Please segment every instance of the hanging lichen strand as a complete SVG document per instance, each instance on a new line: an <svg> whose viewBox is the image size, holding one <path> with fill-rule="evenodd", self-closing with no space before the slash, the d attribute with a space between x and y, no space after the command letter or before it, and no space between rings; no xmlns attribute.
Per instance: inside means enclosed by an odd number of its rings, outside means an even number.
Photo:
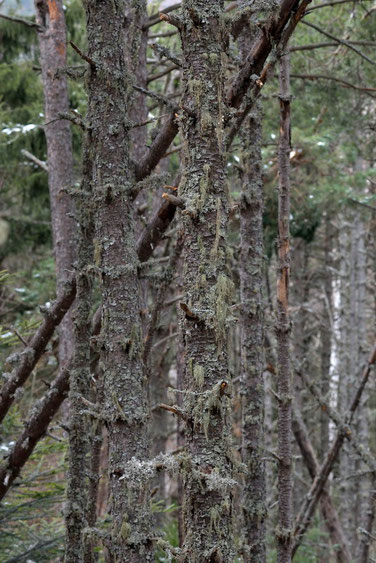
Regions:
<svg viewBox="0 0 376 563"><path fill-rule="evenodd" d="M148 454L148 444L146 427L148 416L147 398L142 357L143 350L140 317L140 305L137 256L134 234L131 192L134 180L129 154L130 122L128 116L132 91L130 71L125 63L124 50L126 45L137 44L132 35L141 33L137 26L131 26L125 14L128 3L124 0L86 0L85 5L87 18L88 56L91 63L89 85L89 108L88 125L92 130L93 178L94 197L96 206L94 252L95 267L100 275L103 306L101 335L98 340L100 364L104 379L104 401L100 413L107 428L109 445L110 536L106 542L110 561L133 563L154 561L150 528L151 523L149 494L145 476L142 471L134 472L131 478L127 478L127 468L142 465ZM140 6L142 2L134 0L134 6Z"/></svg>
<svg viewBox="0 0 376 563"><path fill-rule="evenodd" d="M266 504L264 448L264 383L263 379L264 361L263 343L264 333L264 321L262 295L263 279L263 193L261 148L262 142L262 114L260 102L256 102L242 134L242 193L240 207L240 233L241 237L239 263L241 302L241 350L243 391L242 392L242 461L248 466L244 485L242 503L244 522L244 557L247 562L262 563L265 559L265 530Z"/></svg>
<svg viewBox="0 0 376 563"><path fill-rule="evenodd" d="M292 452L291 405L292 399L290 357L289 349L290 343L290 323L288 309L289 279L290 273L290 235L289 230L290 208L290 152L291 148L290 127L290 83L289 54L283 53L280 58L280 75L279 79L280 89L280 133L278 163L279 174L278 201L278 239L277 324L276 328L277 338L278 366L278 462L278 527L276 532L277 546L277 557L278 563L287 563L291 562L292 538L291 532L292 520Z"/></svg>
<svg viewBox="0 0 376 563"><path fill-rule="evenodd" d="M185 357L184 407L189 417L186 430L187 458L183 468L185 541L183 551L183 561L191 563L234 561L233 546L232 513L233 464L230 445L231 421L229 412L231 389L229 378L227 352L227 312L233 290L231 274L226 265L226 227L228 219L228 198L226 190L223 151L223 60L226 47L223 14L223 2L216 0L187 0L183 2L181 19L174 18L174 24L180 28L183 53L183 95L180 119L183 144L184 171L180 186L180 195L186 204L183 214L183 290L181 326Z"/></svg>

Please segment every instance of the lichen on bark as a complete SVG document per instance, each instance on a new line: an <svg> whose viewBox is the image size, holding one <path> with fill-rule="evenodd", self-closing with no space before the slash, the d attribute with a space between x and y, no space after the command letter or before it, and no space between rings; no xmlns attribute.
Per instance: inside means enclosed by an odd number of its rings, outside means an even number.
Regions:
<svg viewBox="0 0 376 563"><path fill-rule="evenodd" d="M185 210L182 215L183 233L183 291L181 329L185 351L184 390L184 410L191 415L186 430L187 463L182 471L184 487L184 526L186 534L181 560L187 562L231 561L234 557L232 514L233 463L231 449L231 418L229 411L231 388L228 366L226 339L228 324L228 308L231 302L233 285L226 263L226 228L228 220L228 202L226 186L223 141L223 54L226 50L226 35L223 24L223 3L216 0L187 0L182 4L181 27L180 31L183 54L183 95L180 118L183 147L184 172L179 193L185 203Z"/></svg>
<svg viewBox="0 0 376 563"><path fill-rule="evenodd" d="M263 194L261 149L262 139L262 114L260 101L256 103L242 132L242 192L240 208L240 230L241 238L239 264L241 303L241 348L243 389L242 394L242 459L247 467L242 500L242 508L244 520L244 540L243 553L246 561L259 563L265 560L265 521L266 517L265 464L262 460L264 447L264 383L263 379L264 363L263 345L264 333L263 298L262 292L263 282ZM245 44L250 40L243 37Z"/></svg>
<svg viewBox="0 0 376 563"><path fill-rule="evenodd" d="M112 561L142 562L153 561L149 488L147 484L121 478L128 461L134 458L141 462L148 457L147 425L149 416L144 368L142 358L143 351L139 279L138 274L139 263L136 251L132 198L132 189L135 183L135 176L130 157L130 112L133 89L132 69L129 61L135 59L129 49L137 49L139 29L135 17L146 8L145 2L139 0L128 3L124 0L85 0L85 6L87 19L88 55L93 62L88 83L89 99L88 125L92 132L93 176L93 190L95 206L95 235L97 247L97 269L100 275L102 299L102 330L98 342L100 353L100 368L103 374L104 396L101 415L107 428L109 444L109 486L111 523L109 540L106 544ZM135 18L127 17L131 6Z"/></svg>

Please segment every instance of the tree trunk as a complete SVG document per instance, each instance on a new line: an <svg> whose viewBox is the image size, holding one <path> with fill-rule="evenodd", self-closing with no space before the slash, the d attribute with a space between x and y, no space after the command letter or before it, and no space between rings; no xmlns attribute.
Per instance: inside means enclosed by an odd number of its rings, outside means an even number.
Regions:
<svg viewBox="0 0 376 563"><path fill-rule="evenodd" d="M287 563L291 561L292 487L291 414L292 391L291 386L290 355L290 325L288 309L289 276L290 272L289 231L290 199L290 165L289 161L291 148L290 141L290 97L289 58L287 54L282 54L280 62L280 112L279 179L278 228L278 255L279 259L277 289L277 302L278 306L277 319L278 378L278 396L279 400L278 417L278 457L279 461L278 478L278 497L279 509L277 537L277 559L279 563Z"/></svg>
<svg viewBox="0 0 376 563"><path fill-rule="evenodd" d="M69 121L59 119L59 112L67 113L69 109L67 79L65 75L55 76L57 69L66 66L66 26L62 0L35 0L36 22L40 27L38 33L45 105L45 121L47 125L44 128L47 145L48 178L50 197L51 216L58 295L64 291L64 283L72 276L72 265L75 259L76 239L76 230L75 221L72 216L73 208L71 197L67 192L72 186L74 181L72 141ZM66 368L71 358L73 348L74 334L72 317L69 312L63 320L59 328L59 361L61 370Z"/></svg>
<svg viewBox="0 0 376 563"><path fill-rule="evenodd" d="M332 275L332 267L331 248L333 233L330 217L326 215L324 230L324 266L323 279L324 299L320 333L321 347L321 394L325 397L329 395L330 389L331 365L332 339L333 298ZM319 456L322 460L329 447L329 419L326 412L320 411L320 442Z"/></svg>
<svg viewBox="0 0 376 563"><path fill-rule="evenodd" d="M88 524L87 517L87 510L89 501L88 490L88 479L90 471L88 464L90 427L93 428L97 421L89 426L84 401L90 399L91 377L90 352L92 291L93 259L93 230L92 179L91 134L88 129L84 140L83 157L83 174L77 208L79 223L78 255L76 281L77 288L74 317L74 355L70 372L70 383L69 398L70 402L69 423L69 465L67 489L67 502L65 510L66 534L65 563L91 563L92 559L91 541L87 541L85 546L83 531Z"/></svg>
<svg viewBox="0 0 376 563"><path fill-rule="evenodd" d="M109 473L110 507L112 520L110 538L107 544L111 561L144 562L153 561L149 485L149 475L145 463L148 456L147 422L148 414L146 383L142 358L143 352L138 261L134 236L134 224L132 200L132 190L135 181L129 155L130 135L129 111L132 92L132 72L125 62L125 45L135 45L140 35L137 25L131 27L126 14L128 3L123 0L110 1L86 0L85 5L87 18L88 56L92 61L88 85L89 96L88 123L91 129L93 164L93 190L96 207L94 251L95 264L101 276L102 306L102 330L98 342L104 381L104 401L101 415L107 427L109 444Z"/></svg>
<svg viewBox="0 0 376 563"><path fill-rule="evenodd" d="M240 210L240 252L239 261L241 313L242 401L242 459L248 468L243 493L243 506L245 541L245 560L260 563L265 560L265 520L266 516L265 495L265 465L262 459L264 455L264 383L263 379L264 363L263 345L264 333L264 324L262 290L263 284L263 194L261 149L262 137L260 104L256 104L243 135L242 165L244 170L242 181L243 186Z"/></svg>
<svg viewBox="0 0 376 563"><path fill-rule="evenodd" d="M230 447L231 427L230 401L231 393L227 353L227 311L232 292L233 284L226 266L226 228L228 217L228 204L225 181L225 167L223 151L223 59L225 48L222 31L223 2L216 0L185 0L183 5L180 29L183 51L183 92L181 119L182 127L184 171L180 186L180 195L186 204L183 219L183 291L181 325L185 357L185 393L184 407L190 418L186 430L187 459L184 469L184 517L185 537L183 561L193 563L232 561L234 557L232 522L232 509L233 465Z"/></svg>

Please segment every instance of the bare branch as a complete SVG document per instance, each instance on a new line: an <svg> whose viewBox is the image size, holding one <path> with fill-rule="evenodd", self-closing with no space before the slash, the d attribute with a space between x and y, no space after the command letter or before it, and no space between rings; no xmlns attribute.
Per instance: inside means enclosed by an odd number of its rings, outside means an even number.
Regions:
<svg viewBox="0 0 376 563"><path fill-rule="evenodd" d="M41 168L47 172L48 172L48 166L46 162L39 159L31 153L28 151L24 149L22 149L21 152L24 156L36 164Z"/></svg>
<svg viewBox="0 0 376 563"><path fill-rule="evenodd" d="M28 27L34 28L38 31L40 32L44 31L44 28L38 24L32 21L25 19L17 17L7 15L3 14L0 14L0 18L16 23L19 23Z"/></svg>
<svg viewBox="0 0 376 563"><path fill-rule="evenodd" d="M73 49L78 53L80 57L84 60L93 68L97 67L96 66L95 62L89 57L81 51L82 50L71 41L69 42Z"/></svg>
<svg viewBox="0 0 376 563"><path fill-rule="evenodd" d="M149 18L148 22L142 27L143 31L159 23L160 23L160 12L159 12L152 14ZM167 14L180 8L181 4L181 2L172 5L168 7L164 8L163 13Z"/></svg>
<svg viewBox="0 0 376 563"><path fill-rule="evenodd" d="M16 363L16 366L3 385L0 391L0 422L2 421L15 399L16 390L24 384L40 358L43 354L48 343L55 329L60 323L66 313L74 301L76 290L76 284L74 279L67 283L66 291L60 295L52 306L46 312L44 320L31 340L27 348L20 354L7 360Z"/></svg>

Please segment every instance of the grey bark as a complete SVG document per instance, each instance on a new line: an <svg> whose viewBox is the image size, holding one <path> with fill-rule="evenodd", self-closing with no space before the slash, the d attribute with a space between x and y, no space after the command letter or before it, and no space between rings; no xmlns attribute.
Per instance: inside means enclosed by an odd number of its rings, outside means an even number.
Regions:
<svg viewBox="0 0 376 563"><path fill-rule="evenodd" d="M366 230L364 221L360 213L356 213L354 224L356 243L356 270L355 274L356 294L356 356L357 366L363 364L366 359L367 337L367 289L366 285L367 277L366 250L365 244ZM361 480L357 481L357 506L358 510L357 519L357 529L361 528L365 528L369 520L369 502L370 490L373 486L366 474ZM370 422L368 402L370 394L367 388L363 396L362 405L357 418L357 431L360 443L368 450L369 448L369 426ZM362 471L365 467L358 458L356 466L356 471Z"/></svg>
<svg viewBox="0 0 376 563"><path fill-rule="evenodd" d="M52 383L48 392L33 406L30 417L26 423L23 431L13 447L5 463L0 466L0 501L7 492L29 458L39 440L43 438L53 417L55 416L69 391L69 368L59 374ZM66 291L52 307L53 314L48 315L45 321L34 337L39 343L42 352L52 335L55 326L63 312L56 313L64 303L64 308L71 306L76 294L76 284L74 279L68 285ZM101 325L100 320L93 318L92 336L98 335ZM144 248L141 244L136 246L138 258L142 263L144 254ZM29 376L35 364L27 363L27 372ZM47 336L42 336L39 331L43 331L48 328ZM94 317L100 317L101 309L98 309ZM38 340L43 337L43 341Z"/></svg>
<svg viewBox="0 0 376 563"><path fill-rule="evenodd" d="M260 104L256 104L243 133L242 167L244 171L242 179L242 192L240 210L240 248L239 263L241 311L242 405L242 460L248 467L244 485L242 507L244 519L245 561L252 561L260 563L265 560L265 520L266 516L265 495L265 464L262 460L264 452L264 383L263 379L264 363L263 345L264 331L263 299L262 295L263 279L263 191L261 146L262 142L261 113Z"/></svg>
<svg viewBox="0 0 376 563"><path fill-rule="evenodd" d="M179 192L185 203L185 210L182 217L183 231L183 290L181 326L185 357L184 409L190 418L186 427L186 462L183 470L184 492L184 518L185 538L182 561L193 563L232 561L234 557L232 514L233 461L230 446L231 422L229 409L231 392L229 377L227 351L227 310L230 302L233 284L226 266L226 229L228 214L223 147L223 54L225 50L223 22L223 2L216 0L186 0L182 6L182 17L179 24L183 51L183 92L181 119L184 170Z"/></svg>
<svg viewBox="0 0 376 563"><path fill-rule="evenodd" d="M290 164L289 159L291 147L290 130L290 97L289 58L287 54L282 54L280 61L280 125L279 166L278 228L278 259L279 257L277 288L277 343L278 363L278 396L279 400L278 411L278 509L277 550L277 559L279 563L287 563L291 560L292 490L291 407L292 396L290 360L290 323L288 309L288 301L290 266L289 235L290 193Z"/></svg>
<svg viewBox="0 0 376 563"><path fill-rule="evenodd" d="M132 190L135 180L129 155L130 132L129 110L132 90L132 74L125 62L125 43L131 44L139 38L140 29L130 26L125 14L128 3L123 0L108 1L86 0L85 5L87 18L88 54L93 61L88 82L89 101L88 120L92 131L93 189L96 207L94 252L95 264L100 273L102 297L102 330L98 343L100 350L100 367L103 371L105 398L101 414L107 427L109 443L109 481L111 521L110 539L107 543L110 561L145 562L154 560L149 499L148 473L141 470L135 472L135 467L142 467L148 455L147 424L149 417L144 368L142 358L143 352L138 264L134 234L134 223L132 201ZM135 9L146 5L135 0L132 4Z"/></svg>
<svg viewBox="0 0 376 563"><path fill-rule="evenodd" d="M71 277L76 247L76 224L71 215L73 211L73 205L68 191L72 187L74 179L72 143L70 124L68 120L57 120L59 113L66 113L69 109L67 79L64 74L56 76L57 69L66 66L66 26L62 0L35 0L36 20L38 26L38 37L39 43L45 106L45 133L47 145L48 179L50 198L51 216L58 295L64 291L64 283ZM62 321L59 330L59 361L61 369L66 368L71 358L71 353L73 349L73 325L72 318L69 313Z"/></svg>
<svg viewBox="0 0 376 563"><path fill-rule="evenodd" d="M86 408L83 401L90 399L91 375L90 356L91 318L93 271L93 236L94 232L92 194L92 163L91 148L93 141L90 128L85 135L83 154L83 167L80 193L77 199L77 212L79 220L78 257L77 263L75 312L74 317L74 351L70 375L69 399L70 403L69 422L69 466L67 488L67 500L65 511L66 534L65 539L65 563L91 563L92 559L91 541L85 546L83 532L88 523L87 517L88 499L88 482L89 472L88 461L90 433Z"/></svg>

